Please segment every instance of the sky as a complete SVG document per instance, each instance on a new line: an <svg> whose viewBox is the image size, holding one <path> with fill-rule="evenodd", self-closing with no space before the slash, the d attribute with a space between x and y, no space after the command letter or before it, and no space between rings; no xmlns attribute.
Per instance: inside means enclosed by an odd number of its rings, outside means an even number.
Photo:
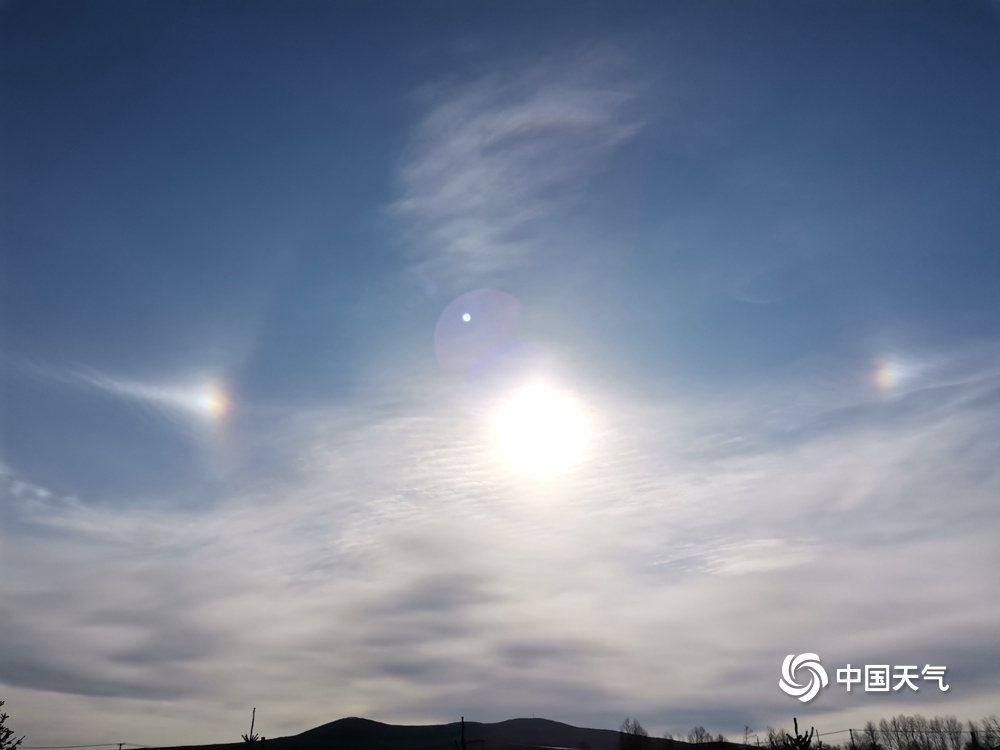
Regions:
<svg viewBox="0 0 1000 750"><path fill-rule="evenodd" d="M59 2L41 0L0 5L0 696L25 747L116 742L163 745L236 741L256 706L256 732L277 738L347 716L414 724L536 716L614 730L630 715L656 736L700 726L735 737L799 721L830 733L901 713L978 719L1000 710L1000 468L1000 5L994 2L712 0L647 2ZM948 691L926 678L884 694L836 682L845 665L945 666ZM829 685L805 704L778 688L785 656L812 653L829 673ZM819 679L804 666L791 681Z"/></svg>

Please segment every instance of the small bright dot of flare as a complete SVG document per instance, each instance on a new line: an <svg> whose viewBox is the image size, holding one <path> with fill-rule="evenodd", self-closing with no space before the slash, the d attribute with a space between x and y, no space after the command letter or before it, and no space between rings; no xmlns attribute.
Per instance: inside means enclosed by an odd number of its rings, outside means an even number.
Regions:
<svg viewBox="0 0 1000 750"><path fill-rule="evenodd" d="M462 320L465 322L469 322L471 319L471 315L468 313L464 313L462 316Z"/></svg>

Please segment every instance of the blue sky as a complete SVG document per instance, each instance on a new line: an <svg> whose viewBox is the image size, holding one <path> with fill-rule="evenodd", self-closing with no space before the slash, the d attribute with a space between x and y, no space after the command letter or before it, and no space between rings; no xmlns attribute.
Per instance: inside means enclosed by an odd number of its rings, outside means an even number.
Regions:
<svg viewBox="0 0 1000 750"><path fill-rule="evenodd" d="M657 734L700 726L734 735L803 717L828 732L904 711L978 718L996 711L1000 473L1000 252L1000 8L994 2L715 2L642 3L5 3L0 10L3 223L0 253L0 491L2 499L0 694L29 745L128 740L149 745L232 740L255 705L266 736L294 733L348 714L410 724L534 715L613 729L629 714ZM951 690L849 695L835 683L805 706L777 689L783 656L816 651L830 670L848 663L947 664ZM572 415L535 453L563 446L565 461L532 475L509 454L538 436L531 424L498 438L497 421L529 386L543 389L520 421L563 403Z"/></svg>

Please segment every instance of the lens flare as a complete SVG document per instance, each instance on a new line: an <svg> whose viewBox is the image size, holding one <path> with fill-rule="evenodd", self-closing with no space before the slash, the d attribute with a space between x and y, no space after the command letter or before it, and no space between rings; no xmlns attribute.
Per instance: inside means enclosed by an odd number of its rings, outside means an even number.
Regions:
<svg viewBox="0 0 1000 750"><path fill-rule="evenodd" d="M493 432L500 454L507 463L518 472L535 476L547 476L561 471L580 460L586 442L587 426L583 410L575 398L565 392L544 384L534 384L516 392L497 409L493 419Z"/></svg>
<svg viewBox="0 0 1000 750"><path fill-rule="evenodd" d="M462 374L487 352L493 348L513 340L517 326L520 310L520 303L511 295L497 290L484 288L467 292L449 303L438 319L434 333L434 349L439 364L446 372Z"/></svg>

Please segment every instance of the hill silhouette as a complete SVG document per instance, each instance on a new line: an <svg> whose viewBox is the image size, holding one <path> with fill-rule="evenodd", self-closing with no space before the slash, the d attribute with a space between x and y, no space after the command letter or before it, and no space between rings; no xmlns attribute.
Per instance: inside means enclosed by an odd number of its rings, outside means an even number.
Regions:
<svg viewBox="0 0 1000 750"><path fill-rule="evenodd" d="M461 722L438 725L392 725L362 718L352 717L338 720L292 736L267 739L263 748L257 742L254 750L455 750L462 733ZM546 719L522 718L493 723L465 721L465 737L468 750L514 750L520 748L566 748L570 750L619 750L619 732L614 730L581 728ZM648 750L666 750L690 746L687 742L650 737ZM184 746L188 750L249 750L246 742L235 742L227 744ZM700 750L720 750L733 747L732 743L706 743L699 746Z"/></svg>

